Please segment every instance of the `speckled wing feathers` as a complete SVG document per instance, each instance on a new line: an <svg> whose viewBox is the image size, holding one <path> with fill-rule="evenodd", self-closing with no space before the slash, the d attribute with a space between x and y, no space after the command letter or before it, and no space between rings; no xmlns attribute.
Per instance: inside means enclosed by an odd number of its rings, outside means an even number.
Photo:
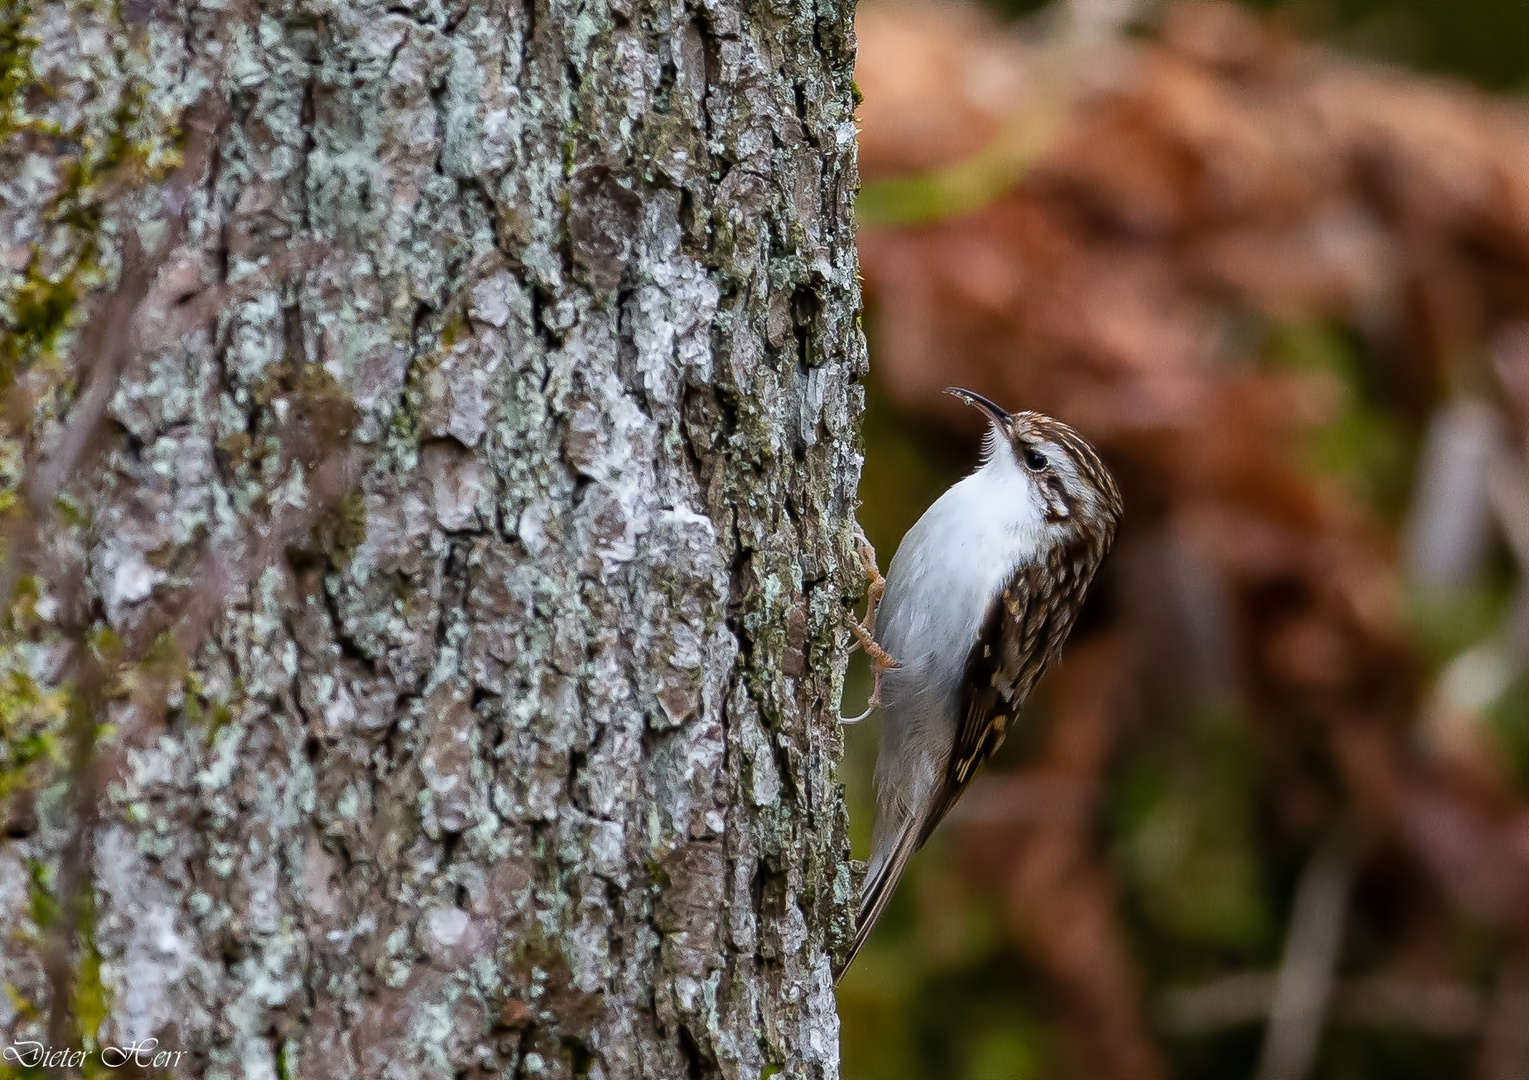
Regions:
<svg viewBox="0 0 1529 1080"><path fill-rule="evenodd" d="M901 822L889 852L863 886L855 936L840 974L849 967L882 914L910 857L921 847L964 792L977 768L997 751L1033 686L1060 652L1074 622L1082 598L1109 543L1108 536L1101 545L1082 542L1055 550L1047 564L1025 564L1016 570L991 606L967 660L962 686L959 723L944 784L924 819L912 814Z"/></svg>
<svg viewBox="0 0 1529 1080"><path fill-rule="evenodd" d="M943 789L925 823L918 842L920 847L959 799L979 766L996 753L1034 685L1060 652L1103 552L1094 553L1086 542L1081 542L1053 551L1046 564L1028 564L1018 568L988 610L982 629L968 656L961 692L960 720Z"/></svg>

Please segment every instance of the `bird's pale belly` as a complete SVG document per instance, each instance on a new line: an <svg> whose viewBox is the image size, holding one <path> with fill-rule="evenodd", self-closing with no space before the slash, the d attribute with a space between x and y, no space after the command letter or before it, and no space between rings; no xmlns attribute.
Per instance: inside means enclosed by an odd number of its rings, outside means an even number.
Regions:
<svg viewBox="0 0 1529 1080"><path fill-rule="evenodd" d="M948 490L905 536L887 572L887 588L878 613L878 642L899 662L899 670L888 675L884 700L892 707L900 694L918 693L935 701L953 700L962 676L968 649L976 641L990 605L1035 541L1010 520L995 519L988 495L976 481L980 473Z"/></svg>

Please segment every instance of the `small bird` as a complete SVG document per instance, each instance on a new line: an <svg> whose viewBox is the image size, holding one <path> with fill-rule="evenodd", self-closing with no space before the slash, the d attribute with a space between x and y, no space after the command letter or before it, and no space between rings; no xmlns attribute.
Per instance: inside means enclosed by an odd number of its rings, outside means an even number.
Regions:
<svg viewBox="0 0 1529 1080"><path fill-rule="evenodd" d="M979 468L945 492L905 535L882 582L866 544L861 551L873 580L864 623L852 628L873 663L876 680L868 710L882 713L876 769L877 805L872 848L852 947L840 974L849 967L886 906L908 862L965 791L977 767L996 752L1032 687L1059 654L1097 569L1113 541L1123 507L1117 485L1093 449L1071 426L1036 412L1010 413L973 391L950 387L946 392L983 411L991 422Z"/></svg>

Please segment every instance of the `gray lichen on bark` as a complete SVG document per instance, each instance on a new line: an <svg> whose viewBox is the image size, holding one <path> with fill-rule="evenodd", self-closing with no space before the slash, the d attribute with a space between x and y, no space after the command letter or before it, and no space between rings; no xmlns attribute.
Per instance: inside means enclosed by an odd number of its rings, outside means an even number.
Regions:
<svg viewBox="0 0 1529 1080"><path fill-rule="evenodd" d="M68 486L82 512L48 539L49 557L90 583L96 617L127 640L152 634L166 606L214 594L196 576L208 566L248 566L262 536L281 549L225 597L166 713L115 706L98 821L91 828L94 936L108 1013L103 1038L158 1038L194 1053L195 1075L688 1077L837 1076L837 1024L830 971L850 892L836 725L845 604L859 589L852 535L863 356L853 235L852 9L848 3L509 0L199 3L38 1L25 19L30 77L60 85L58 98L28 104L76 133L112 124L112 88L138 81L147 91L130 137L167 156L180 111L212 95L227 113L187 214L187 233L155 286L177 301L223 297L216 313L138 355L114 397L101 467ZM35 252L65 251L80 235L51 212L74 146L18 136L3 148L0 251L13 303ZM72 826L63 774L0 849L1 934L27 930L28 865L56 869ZM124 232L153 233L157 203L132 186L102 201L100 279L109 288ZM324 504L314 477L341 412L352 431L345 497ZM6 945L3 978L34 1002L48 995L40 961ZM70 414L66 378L40 398L34 442L46 448ZM285 538L282 513L307 507L313 528Z"/></svg>

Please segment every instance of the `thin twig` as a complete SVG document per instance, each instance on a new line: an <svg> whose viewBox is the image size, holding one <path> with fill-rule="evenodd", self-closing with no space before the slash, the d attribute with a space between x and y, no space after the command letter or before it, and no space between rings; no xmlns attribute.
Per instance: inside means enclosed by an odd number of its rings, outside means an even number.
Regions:
<svg viewBox="0 0 1529 1080"><path fill-rule="evenodd" d="M186 122L191 133L181 165L163 188L166 217L163 235L152 252L144 252L136 230L128 230L124 242L121 273L117 287L104 297L82 331L76 352L85 391L71 408L61 438L46 459L30 463L24 473L18 518L12 528L8 556L0 570L0 601L8 602L22 573L31 568L37 552L43 522L50 521L64 482L81 468L87 454L98 442L106 412L135 346L134 320L162 266L183 237L186 225L185 212L191 188L200 180L222 120L207 101L190 111Z"/></svg>
<svg viewBox="0 0 1529 1080"><path fill-rule="evenodd" d="M1342 940L1354 864L1353 843L1346 825L1341 823L1330 832L1306 866L1298 886L1281 967L1277 976L1259 1067L1256 1074L1259 1080L1304 1080L1311 1070L1331 1002L1335 971Z"/></svg>
<svg viewBox="0 0 1529 1080"><path fill-rule="evenodd" d="M59 442L45 459L32 463L24 474L18 518L11 532L8 556L0 572L0 598L7 603L23 570L34 570L43 523L51 521L63 483L80 469L99 443L107 409L135 348L134 319L159 271L184 234L186 205L191 187L200 180L217 125L207 122L208 106L203 105L186 117L192 133L183 162L163 189L166 217L163 235L152 252L144 252L135 230L127 231L118 286L103 298L82 332L76 354L86 389L73 405ZM99 771L95 766L95 746L108 674L88 644L89 620L82 610L73 610L66 617L65 636L74 642L70 663L72 698L68 728L74 809L70 834L61 852L55 886L59 914L50 931L44 958L51 990L49 1036L55 1046L68 1043L74 1024L75 957L86 892L90 887L90 841L97 818Z"/></svg>
<svg viewBox="0 0 1529 1080"><path fill-rule="evenodd" d="M1356 1027L1404 1028L1438 1038L1461 1039L1479 1035L1488 1024L1489 1008L1486 997L1477 987L1454 983L1428 983L1391 976L1372 976L1334 985L1328 1019L1332 1024ZM1277 973L1269 970L1236 973L1201 985L1168 989L1158 1001L1157 1015L1159 1026L1169 1034L1182 1037L1199 1037L1236 1027L1267 1022L1275 996ZM1507 1015L1520 1031L1529 1029L1529 1001L1517 1000Z"/></svg>

